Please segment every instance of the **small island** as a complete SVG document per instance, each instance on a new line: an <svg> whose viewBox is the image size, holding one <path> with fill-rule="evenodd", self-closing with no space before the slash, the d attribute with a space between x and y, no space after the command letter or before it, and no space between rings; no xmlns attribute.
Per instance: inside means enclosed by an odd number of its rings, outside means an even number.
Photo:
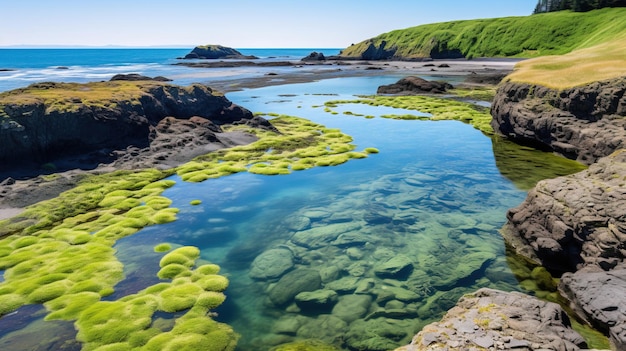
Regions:
<svg viewBox="0 0 626 351"><path fill-rule="evenodd" d="M258 57L250 55L244 55L237 50L232 48L219 45L204 45L200 46L196 46L190 53L183 57L183 59L258 59Z"/></svg>

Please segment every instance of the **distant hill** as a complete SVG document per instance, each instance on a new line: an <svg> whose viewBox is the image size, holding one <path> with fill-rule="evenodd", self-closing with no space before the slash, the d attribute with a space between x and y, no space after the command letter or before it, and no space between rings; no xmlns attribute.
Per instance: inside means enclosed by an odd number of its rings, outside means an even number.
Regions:
<svg viewBox="0 0 626 351"><path fill-rule="evenodd" d="M509 17L436 23L392 31L350 46L342 51L339 56L345 59L362 59L375 60L396 59L405 60L456 58L503 57L529 58L550 55L566 54L574 50L589 47L613 40L626 31L626 8L607 8L586 12L559 11L520 17Z"/></svg>

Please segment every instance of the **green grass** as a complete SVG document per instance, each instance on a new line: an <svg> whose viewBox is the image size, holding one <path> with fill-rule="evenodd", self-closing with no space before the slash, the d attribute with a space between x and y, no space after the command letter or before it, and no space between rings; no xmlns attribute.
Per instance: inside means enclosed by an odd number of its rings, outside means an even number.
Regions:
<svg viewBox="0 0 626 351"><path fill-rule="evenodd" d="M384 40L386 50L394 49L397 57L408 58L416 58L431 57L434 52L446 50L457 50L467 58L490 57L518 57L527 58L568 53L574 50L594 46L614 39L626 31L626 8L607 8L583 13L566 11L547 13L521 17L511 17L457 21L429 24L388 32L353 45L343 50L340 56L347 57L359 57L372 44L379 48Z"/></svg>

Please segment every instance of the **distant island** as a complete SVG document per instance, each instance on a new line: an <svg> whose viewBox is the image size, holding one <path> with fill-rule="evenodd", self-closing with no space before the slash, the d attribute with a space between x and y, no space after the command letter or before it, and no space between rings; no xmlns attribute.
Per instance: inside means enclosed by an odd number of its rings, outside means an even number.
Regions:
<svg viewBox="0 0 626 351"><path fill-rule="evenodd" d="M237 50L232 48L219 45L204 45L200 46L197 46L188 54L181 59L258 59L258 57L251 55L244 55Z"/></svg>

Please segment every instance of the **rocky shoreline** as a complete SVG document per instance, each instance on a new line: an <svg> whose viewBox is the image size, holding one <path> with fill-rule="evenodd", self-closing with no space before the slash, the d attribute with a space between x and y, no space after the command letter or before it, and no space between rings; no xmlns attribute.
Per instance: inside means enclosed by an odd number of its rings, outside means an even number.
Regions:
<svg viewBox="0 0 626 351"><path fill-rule="evenodd" d="M624 261L626 256L626 151L622 149L626 136L624 120L626 116L626 78L619 78L560 91L538 86L509 82L500 86L492 110L494 130L518 141L543 146L563 155L591 165L587 170L568 176L541 181L529 192L525 201L507 213L508 222L502 232L506 240L519 254L544 266L554 275L560 277L559 292L570 301L571 308L595 327L608 334L614 347L620 350L626 348L626 265Z"/></svg>

